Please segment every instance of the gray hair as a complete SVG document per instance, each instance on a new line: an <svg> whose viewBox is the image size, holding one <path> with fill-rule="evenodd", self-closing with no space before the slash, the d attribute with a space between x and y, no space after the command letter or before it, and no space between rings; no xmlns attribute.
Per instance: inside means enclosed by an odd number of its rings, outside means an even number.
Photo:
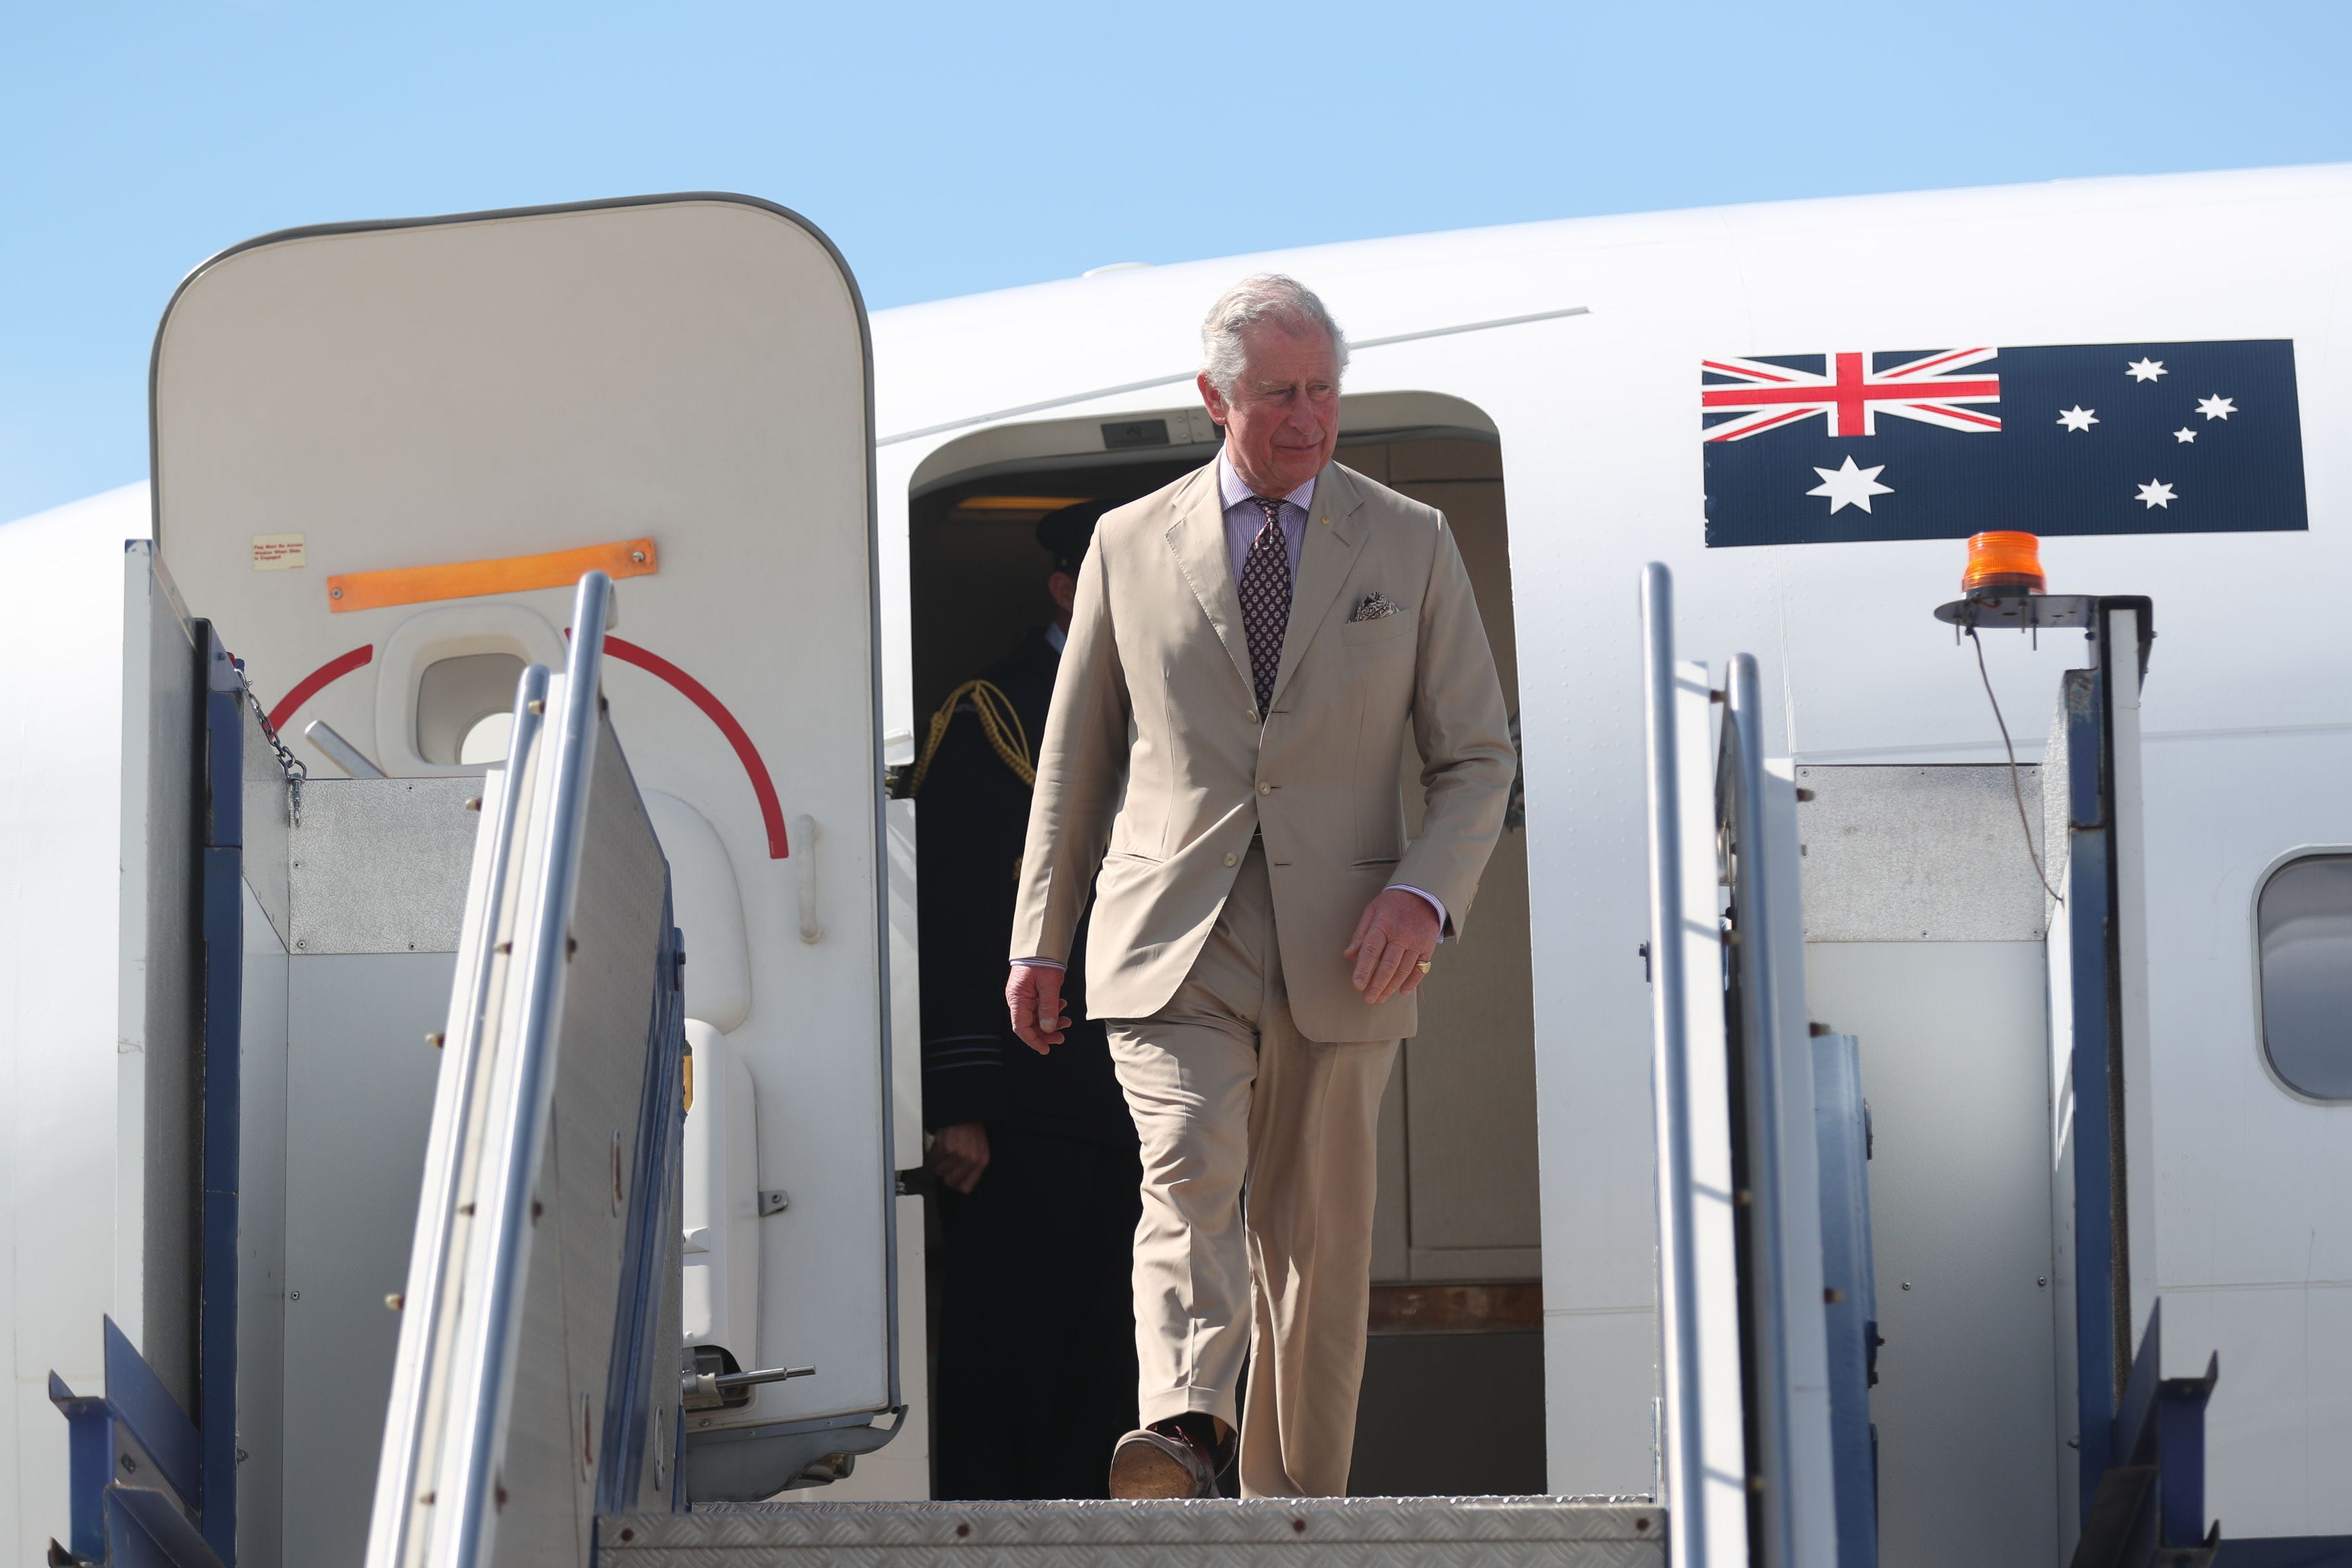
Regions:
<svg viewBox="0 0 2352 1568"><path fill-rule="evenodd" d="M1223 295L1210 309L1202 328L1203 373L1221 393L1230 394L1244 366L1244 336L1252 328L1269 321L1296 337L1319 330L1327 335L1334 350L1339 371L1344 372L1349 359L1347 338L1318 297L1296 279L1281 274L1259 274L1244 279Z"/></svg>

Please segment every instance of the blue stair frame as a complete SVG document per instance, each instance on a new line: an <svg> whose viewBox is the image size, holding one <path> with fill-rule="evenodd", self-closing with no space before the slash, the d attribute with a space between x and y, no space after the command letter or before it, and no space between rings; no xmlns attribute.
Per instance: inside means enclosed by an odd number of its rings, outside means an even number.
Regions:
<svg viewBox="0 0 2352 1568"><path fill-rule="evenodd" d="M2116 1411L2107 1426L2109 1465L2099 1474L2074 1562L2074 1568L2204 1568L2220 1544L2220 1525L2206 1521L2204 1491L2205 1413L2220 1375L2217 1353L2201 1376L2167 1379L2160 1376L2161 1301L2152 1304L2149 1319Z"/></svg>
<svg viewBox="0 0 2352 1568"><path fill-rule="evenodd" d="M226 1562L206 1541L194 1500L202 1494L202 1435L111 1318L104 1320L105 1393L79 1396L54 1373L49 1379L49 1396L69 1423L70 1543L50 1543L50 1568L104 1563L110 1568L223 1568Z"/></svg>

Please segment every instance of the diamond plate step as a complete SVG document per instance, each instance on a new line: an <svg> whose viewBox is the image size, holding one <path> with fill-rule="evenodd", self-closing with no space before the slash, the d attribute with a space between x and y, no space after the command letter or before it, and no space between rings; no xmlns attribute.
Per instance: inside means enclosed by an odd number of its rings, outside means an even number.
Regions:
<svg viewBox="0 0 2352 1568"><path fill-rule="evenodd" d="M1483 1497L1162 1501L771 1503L708 1505L685 1514L606 1515L598 1525L597 1568L749 1568L821 1563L831 1568L883 1568L887 1564L953 1562L960 1568L1088 1568L1095 1564L1194 1568L1264 1563L1298 1568L1664 1568L1665 1511L1645 1500Z"/></svg>

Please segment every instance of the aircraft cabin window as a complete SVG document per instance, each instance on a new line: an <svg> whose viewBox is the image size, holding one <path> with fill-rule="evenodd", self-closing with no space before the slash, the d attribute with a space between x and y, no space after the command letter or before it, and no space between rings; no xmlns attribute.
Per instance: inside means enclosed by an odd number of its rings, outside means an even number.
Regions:
<svg viewBox="0 0 2352 1568"><path fill-rule="evenodd" d="M417 754L434 765L482 765L503 760L515 689L525 666L521 658L509 653L487 653L442 658L425 666L418 681L415 712L415 737Z"/></svg>
<svg viewBox="0 0 2352 1568"><path fill-rule="evenodd" d="M508 754L513 722L513 713L504 710L485 716L475 723L461 741L457 759L460 765L493 765L504 762Z"/></svg>
<svg viewBox="0 0 2352 1568"><path fill-rule="evenodd" d="M2304 855L2279 867L2263 885L2256 905L2263 1047L2273 1071L2285 1085L2310 1098L2333 1101L2352 1100L2352 852Z"/></svg>

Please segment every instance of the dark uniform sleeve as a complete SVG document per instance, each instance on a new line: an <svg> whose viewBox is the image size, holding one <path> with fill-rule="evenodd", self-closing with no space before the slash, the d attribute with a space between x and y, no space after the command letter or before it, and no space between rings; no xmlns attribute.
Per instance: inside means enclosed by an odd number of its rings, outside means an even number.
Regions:
<svg viewBox="0 0 2352 1568"><path fill-rule="evenodd" d="M925 1126L933 1130L958 1123L1001 1120L1008 1111L1007 1051L1026 1051L1011 1031L1003 996L1018 868L1030 793L991 747L970 702L959 706L917 797L919 929Z"/></svg>

